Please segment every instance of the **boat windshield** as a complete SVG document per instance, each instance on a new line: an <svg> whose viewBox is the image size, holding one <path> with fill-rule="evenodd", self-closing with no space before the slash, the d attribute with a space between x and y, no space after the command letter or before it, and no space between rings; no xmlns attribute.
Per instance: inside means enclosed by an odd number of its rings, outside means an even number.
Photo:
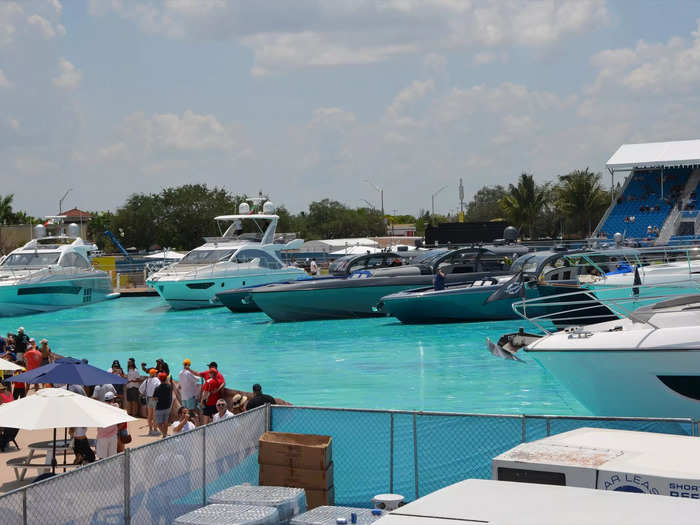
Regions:
<svg viewBox="0 0 700 525"><path fill-rule="evenodd" d="M441 248L435 249L423 253L417 256L411 260L411 264L420 264L431 265L440 257L446 254L449 250L445 248Z"/></svg>
<svg viewBox="0 0 700 525"><path fill-rule="evenodd" d="M511 273L517 273L521 271L524 273L535 273L543 262L544 262L552 257L552 253L545 253L547 254L535 255L522 255L511 265Z"/></svg>
<svg viewBox="0 0 700 525"><path fill-rule="evenodd" d="M32 251L33 252L24 252L12 254L9 255L1 265L5 267L45 267L57 263L61 253L40 253Z"/></svg>
<svg viewBox="0 0 700 525"><path fill-rule="evenodd" d="M340 273L344 272L348 264L352 261L358 257L355 255L349 255L338 258L334 261L330 263L329 269L329 273L334 274Z"/></svg>
<svg viewBox="0 0 700 525"><path fill-rule="evenodd" d="M218 250L194 250L189 253L179 261L179 264L210 264L229 259L236 250L227 249L229 250L216 249Z"/></svg>

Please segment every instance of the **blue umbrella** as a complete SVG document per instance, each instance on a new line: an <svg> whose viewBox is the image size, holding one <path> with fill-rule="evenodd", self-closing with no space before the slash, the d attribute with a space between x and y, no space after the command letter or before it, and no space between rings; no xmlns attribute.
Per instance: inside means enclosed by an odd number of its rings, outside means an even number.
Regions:
<svg viewBox="0 0 700 525"><path fill-rule="evenodd" d="M8 381L15 382L22 382L31 384L40 383L65 384L91 385L114 384L123 384L128 383L126 379L100 369L88 364L86 359L80 360L68 357L58 359L54 362L9 378Z"/></svg>

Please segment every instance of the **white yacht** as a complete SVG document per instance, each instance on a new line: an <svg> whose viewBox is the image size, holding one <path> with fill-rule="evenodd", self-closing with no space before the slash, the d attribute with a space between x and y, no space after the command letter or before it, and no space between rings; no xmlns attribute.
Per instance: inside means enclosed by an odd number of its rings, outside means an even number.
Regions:
<svg viewBox="0 0 700 525"><path fill-rule="evenodd" d="M54 216L45 218L55 223L58 230L55 235L46 235L46 228L42 225L38 225L33 228L34 239L7 255L0 264L0 316L12 316L51 311L94 303L119 296L112 293L110 276L105 272L94 269L90 261L90 253L98 249L94 244L83 241L78 235L78 226L70 223L64 231L62 223L64 216Z"/></svg>
<svg viewBox="0 0 700 525"><path fill-rule="evenodd" d="M295 280L306 276L305 270L284 264L278 255L280 250L298 248L303 242L300 238L284 244L274 242L276 228L279 217L273 213L274 206L268 200L262 207L262 213L250 214L250 207L246 202L240 205L238 215L229 215L214 217L218 223L231 223L221 237L205 238L205 244L189 252L179 261L151 275L146 282L174 309L187 309L218 306L224 306L215 299L215 294L223 290ZM243 224L247 221L253 222L261 235L260 241L253 235L243 233Z"/></svg>
<svg viewBox="0 0 700 525"><path fill-rule="evenodd" d="M522 349L518 354L531 357L546 369L586 407L595 415L605 416L700 418L700 295L685 295L632 310L626 318L579 327L575 327L541 336L524 333L506 334L496 344L489 342L489 349L496 355L515 358L515 352Z"/></svg>

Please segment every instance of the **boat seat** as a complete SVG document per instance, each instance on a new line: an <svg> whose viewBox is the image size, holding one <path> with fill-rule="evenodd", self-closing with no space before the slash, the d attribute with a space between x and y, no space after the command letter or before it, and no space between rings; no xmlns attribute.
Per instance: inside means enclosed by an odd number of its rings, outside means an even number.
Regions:
<svg viewBox="0 0 700 525"><path fill-rule="evenodd" d="M479 281L474 281L472 284L472 286L481 286L485 283L484 282L483 280L477 280Z"/></svg>

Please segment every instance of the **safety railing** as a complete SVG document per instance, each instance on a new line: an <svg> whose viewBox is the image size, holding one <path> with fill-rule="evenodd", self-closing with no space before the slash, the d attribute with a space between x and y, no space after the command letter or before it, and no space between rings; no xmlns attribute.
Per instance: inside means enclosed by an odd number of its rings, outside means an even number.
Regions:
<svg viewBox="0 0 700 525"><path fill-rule="evenodd" d="M619 418L531 415L497 415L285 406L267 406L169 438L131 449L112 457L16 490L0 497L0 514L3 524L19 525L51 523L73 525L171 523L179 516L206 504L209 495L236 484L258 482L258 439L265 430L331 435L334 469L335 505L368 507L374 495L387 492L400 493L409 501L466 478L491 478L491 459L521 443L581 427L595 427L698 436L698 422L690 419Z"/></svg>

